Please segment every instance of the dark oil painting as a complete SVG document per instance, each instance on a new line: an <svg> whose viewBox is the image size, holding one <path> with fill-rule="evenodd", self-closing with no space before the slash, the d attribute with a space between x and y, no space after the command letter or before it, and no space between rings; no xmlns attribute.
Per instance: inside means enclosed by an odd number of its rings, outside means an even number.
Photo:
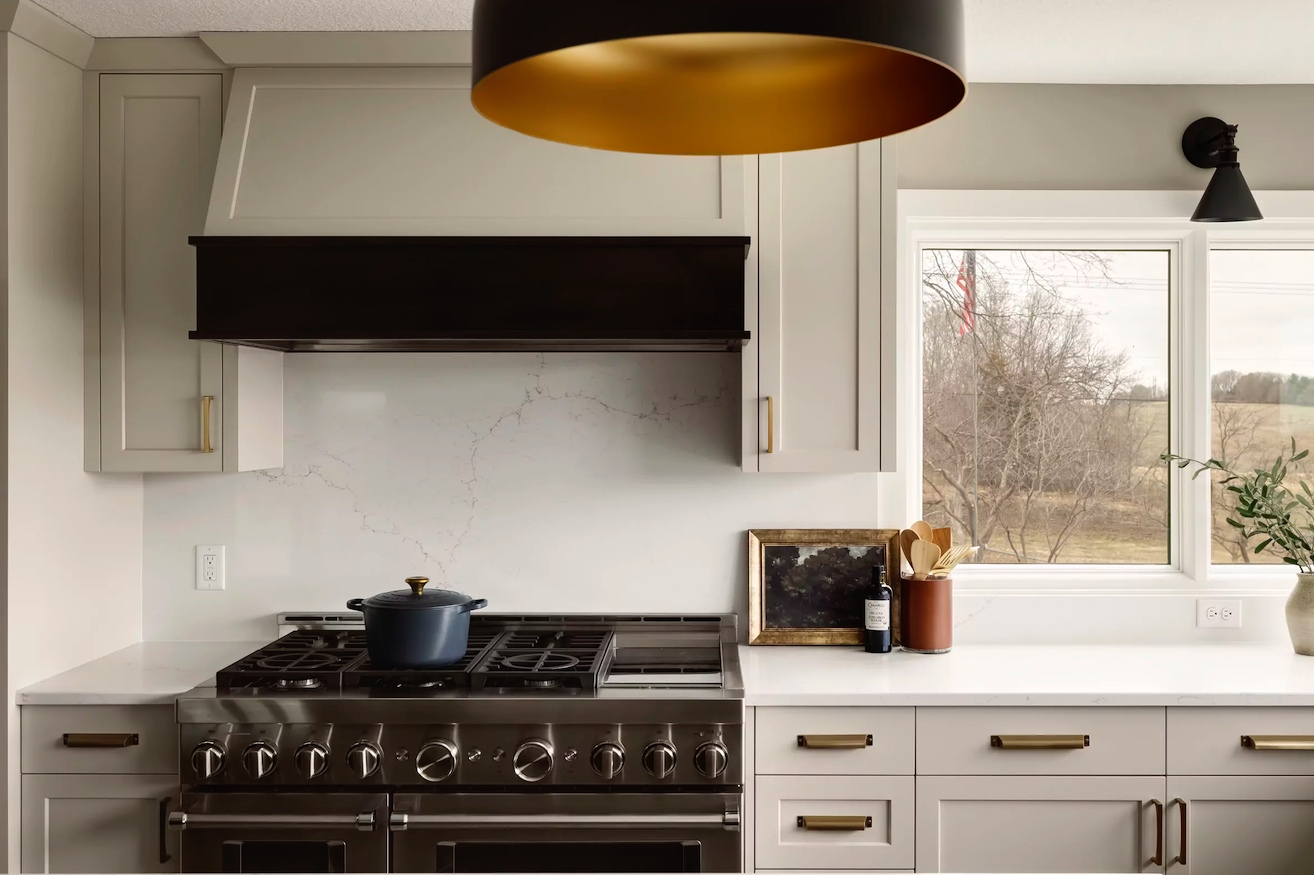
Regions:
<svg viewBox="0 0 1314 875"><path fill-rule="evenodd" d="M861 629L864 624L864 590L872 575L872 569L886 565L885 544L856 546L804 546L764 545L764 588L763 599L766 629Z"/></svg>

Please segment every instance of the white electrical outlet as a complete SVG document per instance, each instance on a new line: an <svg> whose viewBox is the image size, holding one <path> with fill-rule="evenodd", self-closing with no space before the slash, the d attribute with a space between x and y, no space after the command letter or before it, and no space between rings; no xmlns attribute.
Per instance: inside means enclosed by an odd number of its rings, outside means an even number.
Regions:
<svg viewBox="0 0 1314 875"><path fill-rule="evenodd" d="M1206 628L1240 628L1242 624L1242 616L1241 599L1197 599L1197 627Z"/></svg>
<svg viewBox="0 0 1314 875"><path fill-rule="evenodd" d="M197 545L196 552L195 586L197 590L225 590L225 547L221 545Z"/></svg>

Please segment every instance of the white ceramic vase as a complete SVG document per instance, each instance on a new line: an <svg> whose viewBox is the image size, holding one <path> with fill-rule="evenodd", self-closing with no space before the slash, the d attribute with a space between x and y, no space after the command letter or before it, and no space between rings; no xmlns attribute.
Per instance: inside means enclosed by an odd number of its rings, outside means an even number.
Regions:
<svg viewBox="0 0 1314 875"><path fill-rule="evenodd" d="M1314 656L1314 574L1300 573L1297 578L1297 582L1286 603L1285 613L1291 641L1296 653L1307 656Z"/></svg>

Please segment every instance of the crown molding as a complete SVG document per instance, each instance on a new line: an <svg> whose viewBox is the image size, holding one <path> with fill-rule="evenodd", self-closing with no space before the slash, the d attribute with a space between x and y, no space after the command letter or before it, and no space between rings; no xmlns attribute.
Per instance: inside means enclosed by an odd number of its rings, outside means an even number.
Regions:
<svg viewBox="0 0 1314 875"><path fill-rule="evenodd" d="M197 37L165 37L161 38L97 38L86 65L86 69L101 72L144 72L167 71L173 72L222 71L230 68Z"/></svg>
<svg viewBox="0 0 1314 875"><path fill-rule="evenodd" d="M469 31L429 31L425 32L202 32L199 37L223 62L234 67L260 66L468 66L471 62L471 35Z"/></svg>
<svg viewBox="0 0 1314 875"><path fill-rule="evenodd" d="M86 33L28 0L0 0L0 31L14 34L79 68L84 68L93 48L94 39Z"/></svg>

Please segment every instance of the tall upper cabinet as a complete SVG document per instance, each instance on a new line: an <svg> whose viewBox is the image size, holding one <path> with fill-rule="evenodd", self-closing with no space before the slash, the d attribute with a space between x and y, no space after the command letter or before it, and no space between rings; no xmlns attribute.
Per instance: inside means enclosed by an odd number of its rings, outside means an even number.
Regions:
<svg viewBox="0 0 1314 875"><path fill-rule="evenodd" d="M195 257L187 236L203 232L218 153L223 112L223 77L218 74L104 74L88 90L86 367L85 468L93 472L214 472L276 467L282 464L282 355L189 340L196 313Z"/></svg>
<svg viewBox="0 0 1314 875"><path fill-rule="evenodd" d="M896 182L893 142L885 140L811 151L759 156L757 163L755 277L749 277L749 311L756 311L755 340L745 351L743 465L747 472L871 472L895 470L895 347Z"/></svg>

